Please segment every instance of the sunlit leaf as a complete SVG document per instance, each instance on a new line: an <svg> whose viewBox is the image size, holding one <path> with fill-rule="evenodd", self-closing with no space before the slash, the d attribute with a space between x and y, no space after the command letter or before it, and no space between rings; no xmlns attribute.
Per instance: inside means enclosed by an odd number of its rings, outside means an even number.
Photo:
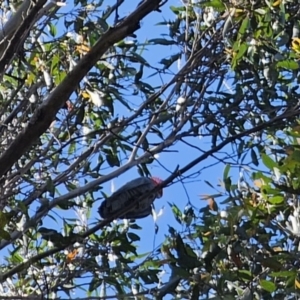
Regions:
<svg viewBox="0 0 300 300"><path fill-rule="evenodd" d="M284 68L288 70L298 70L299 68L299 64L296 62L292 60L282 60L284 61L279 61L276 63L277 67L282 68Z"/></svg>
<svg viewBox="0 0 300 300"><path fill-rule="evenodd" d="M275 291L276 290L276 286L273 282L266 280L261 279L260 282L261 287L265 290L271 293Z"/></svg>
<svg viewBox="0 0 300 300"><path fill-rule="evenodd" d="M266 167L270 169L271 171L274 167L278 167L277 163L272 160L269 155L262 153L261 155L262 161Z"/></svg>

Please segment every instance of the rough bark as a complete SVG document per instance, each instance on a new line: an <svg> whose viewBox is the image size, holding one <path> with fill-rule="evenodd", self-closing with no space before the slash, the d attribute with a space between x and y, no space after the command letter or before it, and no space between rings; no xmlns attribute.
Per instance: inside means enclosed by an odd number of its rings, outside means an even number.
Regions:
<svg viewBox="0 0 300 300"><path fill-rule="evenodd" d="M158 8L161 0L146 0L132 13L126 18L115 26L111 28L104 34L84 57L79 61L77 65L65 78L60 85L55 88L37 109L34 114L29 123L8 148L0 157L0 176L5 175L13 165L25 152L29 150L32 144L47 130L54 119L58 111L68 99L78 84L104 53L115 43L123 39L127 36L138 30L140 26L139 22L151 12Z"/></svg>

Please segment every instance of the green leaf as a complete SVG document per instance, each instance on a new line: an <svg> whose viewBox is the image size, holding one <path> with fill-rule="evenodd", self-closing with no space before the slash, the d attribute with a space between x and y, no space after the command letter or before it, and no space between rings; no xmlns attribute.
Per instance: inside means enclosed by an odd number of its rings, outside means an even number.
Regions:
<svg viewBox="0 0 300 300"><path fill-rule="evenodd" d="M57 29L56 26L51 23L48 23L49 29L50 34L54 37L55 37L57 33Z"/></svg>
<svg viewBox="0 0 300 300"><path fill-rule="evenodd" d="M18 253L13 253L13 255L11 257L11 261L14 263L20 264L21 263L24 261L23 257Z"/></svg>
<svg viewBox="0 0 300 300"><path fill-rule="evenodd" d="M256 153L252 148L251 150L251 155L252 163L256 166L260 165L259 164Z"/></svg>
<svg viewBox="0 0 300 300"><path fill-rule="evenodd" d="M98 277L94 277L91 281L89 285L89 292L93 292L94 291L99 287L100 287L103 281L102 279Z"/></svg>
<svg viewBox="0 0 300 300"><path fill-rule="evenodd" d="M76 113L75 124L76 125L81 125L83 121L85 114L85 106L83 103L79 108Z"/></svg>
<svg viewBox="0 0 300 300"><path fill-rule="evenodd" d="M77 147L77 143L74 141L70 143L68 150L68 154L71 155L75 153Z"/></svg>
<svg viewBox="0 0 300 300"><path fill-rule="evenodd" d="M270 156L264 153L261 154L262 161L266 167L270 169L271 170L273 170L274 167L277 167L278 169L278 164L271 159Z"/></svg>
<svg viewBox="0 0 300 300"><path fill-rule="evenodd" d="M204 7L212 7L217 10L220 11L222 11L226 9L226 7L223 3L223 1L217 0L210 0L212 1L207 1L201 2L201 6Z"/></svg>
<svg viewBox="0 0 300 300"><path fill-rule="evenodd" d="M135 84L139 87L139 89L145 93L151 93L155 91L153 87L149 84L140 80L139 81L139 82Z"/></svg>
<svg viewBox="0 0 300 300"><path fill-rule="evenodd" d="M294 276L298 273L295 271L281 271L279 272L271 272L269 275L269 276L274 277L296 277Z"/></svg>
<svg viewBox="0 0 300 300"><path fill-rule="evenodd" d="M284 202L284 197L279 195L277 196L273 196L275 197L268 198L268 202L272 204L280 204Z"/></svg>
<svg viewBox="0 0 300 300"><path fill-rule="evenodd" d="M227 180L225 179L228 178L228 175L230 171L231 166L229 165L231 164L226 164L223 174L223 181Z"/></svg>
<svg viewBox="0 0 300 300"><path fill-rule="evenodd" d="M277 67L279 68L283 68L289 70L297 70L299 69L299 65L296 61L292 60L286 60L282 61L278 61L276 64Z"/></svg>
<svg viewBox="0 0 300 300"><path fill-rule="evenodd" d="M127 232L128 238L132 241L139 241L140 239L141 238L137 235L131 232L129 232L128 234Z"/></svg>
<svg viewBox="0 0 300 300"><path fill-rule="evenodd" d="M252 175L254 180L256 179L260 180L258 179L262 179L265 183L265 184L269 184L273 181L272 180L271 178L267 176L263 173L259 171L260 172L257 172Z"/></svg>
<svg viewBox="0 0 300 300"><path fill-rule="evenodd" d="M235 55L235 60L237 60L237 61L241 59L239 58L242 58L246 52L248 48L248 45L246 43L242 43L238 49L238 52L236 56Z"/></svg>
<svg viewBox="0 0 300 300"><path fill-rule="evenodd" d="M204 181L205 183L212 188L214 188L213 183L212 185L209 181L205 180Z"/></svg>
<svg viewBox="0 0 300 300"><path fill-rule="evenodd" d="M170 6L170 10L174 12L176 15L180 13L185 11L186 9L184 7L180 7Z"/></svg>
<svg viewBox="0 0 300 300"><path fill-rule="evenodd" d="M179 224L182 224L182 213L178 207L174 204L168 203L170 206L175 217L175 218Z"/></svg>
<svg viewBox="0 0 300 300"><path fill-rule="evenodd" d="M129 55L128 60L135 63L138 62L145 66L150 66L150 65L145 58L138 54L139 53L133 52L132 52L130 56Z"/></svg>
<svg viewBox="0 0 300 300"><path fill-rule="evenodd" d="M59 64L60 60L60 59L59 55L54 55L51 61L51 65L50 70L51 74L56 73L55 70Z"/></svg>
<svg viewBox="0 0 300 300"><path fill-rule="evenodd" d="M291 159L298 163L300 163L300 151L299 150L295 150L295 152L294 150L291 156Z"/></svg>
<svg viewBox="0 0 300 300"><path fill-rule="evenodd" d="M161 38L155 38L157 39L153 39L149 40L149 43L155 44L166 45L174 45L178 43L172 40L169 40Z"/></svg>
<svg viewBox="0 0 300 300"><path fill-rule="evenodd" d="M103 70L107 68L107 69L111 70L115 70L115 66L110 63L107 61L101 61L98 66L99 66L99 68Z"/></svg>
<svg viewBox="0 0 300 300"><path fill-rule="evenodd" d="M276 285L272 282L267 280L261 279L260 282L260 284L262 288L270 293L273 293L276 289Z"/></svg>
<svg viewBox="0 0 300 300"><path fill-rule="evenodd" d="M252 280L253 278L253 273L247 270L239 270L238 272L240 277L248 281Z"/></svg>
<svg viewBox="0 0 300 300"><path fill-rule="evenodd" d="M227 177L224 181L226 191L229 192L231 191L231 184L232 182L230 177Z"/></svg>
<svg viewBox="0 0 300 300"><path fill-rule="evenodd" d="M162 59L159 63L164 65L165 70L166 69L168 68L181 57L182 54L180 53L173 55L169 58L168 59L166 58Z"/></svg>
<svg viewBox="0 0 300 300"><path fill-rule="evenodd" d="M248 28L249 22L249 17L246 17L243 21L241 27L240 25L239 34L242 36L244 36L245 33Z"/></svg>
<svg viewBox="0 0 300 300"><path fill-rule="evenodd" d="M52 198L53 196L54 198L55 192L55 186L51 178L49 177L48 177L46 182L46 186L47 190Z"/></svg>
<svg viewBox="0 0 300 300"><path fill-rule="evenodd" d="M107 162L111 168L112 167L116 166L118 167L120 166L120 162L117 155L115 154L111 151L110 150L108 154L107 152L106 158Z"/></svg>
<svg viewBox="0 0 300 300"><path fill-rule="evenodd" d="M181 267L172 267L172 271L173 271L175 275L180 276L180 278L185 278L185 279L189 278L189 272L183 268Z"/></svg>
<svg viewBox="0 0 300 300"><path fill-rule="evenodd" d="M257 8L256 10L255 8L255 12L261 15L264 15L268 12L266 10L261 8Z"/></svg>

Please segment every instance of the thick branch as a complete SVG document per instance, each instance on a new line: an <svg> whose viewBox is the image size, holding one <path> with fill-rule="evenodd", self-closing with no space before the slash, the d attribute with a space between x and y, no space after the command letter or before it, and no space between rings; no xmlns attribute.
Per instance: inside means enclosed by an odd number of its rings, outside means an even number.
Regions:
<svg viewBox="0 0 300 300"><path fill-rule="evenodd" d="M27 14L27 13L32 2L31 0L25 0L18 8L18 9L14 15L10 17L10 18L5 24L2 30L0 30L0 38L3 44L3 40L8 40L12 35L15 30L20 26L20 22L22 22ZM3 46L1 44L1 50Z"/></svg>
<svg viewBox="0 0 300 300"><path fill-rule="evenodd" d="M252 133L260 131L270 127L279 122L281 122L288 118L292 117L299 114L299 107L295 107L295 108L282 114L267 122L261 124L257 126L228 138L215 147L200 156L182 168L175 170L171 176L170 176L159 185L152 190L155 191L165 186L173 181L178 176L183 174L191 169L196 165L203 161L208 157L220 150L235 140L240 139ZM4 273L0 274L0 282L4 281L15 274L27 268L28 266L33 264L44 258L59 252L75 242L77 241L75 240L70 241L70 242L39 254L35 256ZM83 239L103 228L115 219L123 215L136 205L142 196L134 201L123 210L100 222L92 228L81 234L81 238ZM81 188L75 190L64 196L54 199L49 205L45 211L42 210L31 219L34 223L41 218L50 207L53 207L58 204L61 199L66 200L74 197L74 195L86 192L86 187L104 179L100 178ZM156 153L169 146L170 141L166 141L153 149L152 150L152 154ZM112 173L103 177L114 177L113 171ZM124 164L123 168L127 166Z"/></svg>
<svg viewBox="0 0 300 300"><path fill-rule="evenodd" d="M0 176L4 176L13 165L30 147L49 127L51 123L54 119L58 111L68 99L76 87L86 74L95 64L107 50L110 47L115 43L123 39L134 32L139 28L139 21L158 7L161 0L147 0L142 3L136 10L121 22L117 24L114 28L110 28L97 42L91 50L81 59L77 65L54 90L37 110L27 126L18 136L0 158Z"/></svg>
<svg viewBox="0 0 300 300"><path fill-rule="evenodd" d="M0 50L0 72L1 76L2 76L6 68L17 52L20 46L28 35L28 33L36 21L37 16L39 12L44 5L48 0L39 0L33 8L29 12L27 16L27 10L29 10L30 5L31 1L30 0L27 8L27 2L23 3L18 11L11 19L16 21L15 28L10 28L11 32L5 36L2 42ZM16 17L20 18L17 21ZM19 25L21 19L22 23Z"/></svg>

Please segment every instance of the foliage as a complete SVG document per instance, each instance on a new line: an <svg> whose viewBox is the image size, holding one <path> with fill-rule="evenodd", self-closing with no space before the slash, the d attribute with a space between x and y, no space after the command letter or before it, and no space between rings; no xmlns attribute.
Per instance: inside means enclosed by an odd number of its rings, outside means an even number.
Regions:
<svg viewBox="0 0 300 300"><path fill-rule="evenodd" d="M0 248L2 252L0 279L0 299L57 299L77 297L155 299L293 299L299 292L300 180L299 60L300 56L299 3L295 1L197 1L145 0L137 5L129 0L107 1L75 0L73 4L44 0L1 2L0 85L1 136L0 149ZM130 170L135 170L142 176L150 176L155 166L165 177L161 186L166 191L180 181L184 186L191 180L203 180L213 192L200 197L206 204L197 200L200 190L188 191L188 205L182 209L178 199L167 200L178 225L165 228L156 225L156 232L164 230L164 237L159 246L145 253L139 249L142 232L148 232L139 225L139 221L119 220L120 214L101 221L96 213L101 201L109 195L108 182ZM223 178L217 183L206 180L204 163L209 159L211 168L217 163L223 166ZM172 159L172 169L165 168L163 160L166 155ZM180 162L173 153L189 152ZM155 27L147 15L155 16ZM169 20L164 17L166 12L173 15ZM146 27L149 37L141 33ZM155 220L161 215L153 212Z"/></svg>

